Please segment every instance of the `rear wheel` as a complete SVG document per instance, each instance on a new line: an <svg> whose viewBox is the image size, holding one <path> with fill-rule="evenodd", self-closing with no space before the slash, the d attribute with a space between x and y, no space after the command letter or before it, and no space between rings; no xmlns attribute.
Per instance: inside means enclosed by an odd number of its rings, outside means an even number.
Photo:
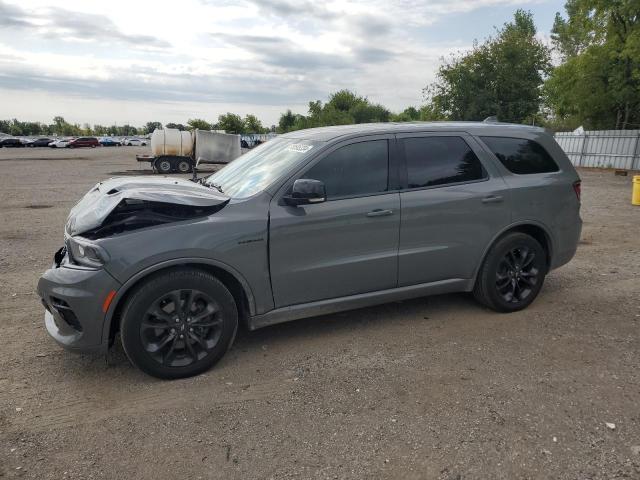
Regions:
<svg viewBox="0 0 640 480"><path fill-rule="evenodd" d="M191 171L191 164L189 161L185 160L179 160L177 164L177 170L181 173L187 173Z"/></svg>
<svg viewBox="0 0 640 480"><path fill-rule="evenodd" d="M133 364L149 375L165 379L183 378L199 374L207 370L220 360L232 344L238 325L237 308L233 297L223 284L209 273L198 270L185 269L175 271L153 278L136 289L128 301L123 311L121 329L122 344L127 355Z"/></svg>
<svg viewBox="0 0 640 480"><path fill-rule="evenodd" d="M537 240L523 233L515 232L506 235L500 239L492 246L483 263L477 277L474 292L475 298L481 303L496 311L503 312L517 311L525 308L534 301L542 287L547 270L546 252Z"/></svg>

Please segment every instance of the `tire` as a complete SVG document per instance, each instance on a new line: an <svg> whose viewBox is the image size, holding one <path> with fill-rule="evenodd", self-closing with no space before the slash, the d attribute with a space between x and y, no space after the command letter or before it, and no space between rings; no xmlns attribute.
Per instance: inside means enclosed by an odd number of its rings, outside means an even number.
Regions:
<svg viewBox="0 0 640 480"><path fill-rule="evenodd" d="M156 169L159 173L166 174L171 173L171 172L173 168L172 163L169 159L165 158L161 158L156 160L155 165Z"/></svg>
<svg viewBox="0 0 640 480"><path fill-rule="evenodd" d="M179 160L176 167L178 172L181 173L187 173L191 172L191 162L190 162L186 160Z"/></svg>
<svg viewBox="0 0 640 480"><path fill-rule="evenodd" d="M526 234L518 232L512 232L502 237L492 246L483 262L477 277L473 293L477 301L498 312L512 312L524 309L533 302L541 290L547 271L547 253L537 240Z"/></svg>
<svg viewBox="0 0 640 480"><path fill-rule="evenodd" d="M238 311L233 297L226 287L210 273L194 269L179 269L153 277L134 289L123 310L121 326L121 339L124 350L131 362L142 371L157 378L168 379L184 378L200 374L209 369L221 359L233 342L238 326Z"/></svg>

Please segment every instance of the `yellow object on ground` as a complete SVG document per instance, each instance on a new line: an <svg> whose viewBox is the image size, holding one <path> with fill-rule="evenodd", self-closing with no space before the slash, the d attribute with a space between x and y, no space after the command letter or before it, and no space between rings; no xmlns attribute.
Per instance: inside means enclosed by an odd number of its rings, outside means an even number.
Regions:
<svg viewBox="0 0 640 480"><path fill-rule="evenodd" d="M632 198L632 205L640 205L640 175L636 175L633 177Z"/></svg>

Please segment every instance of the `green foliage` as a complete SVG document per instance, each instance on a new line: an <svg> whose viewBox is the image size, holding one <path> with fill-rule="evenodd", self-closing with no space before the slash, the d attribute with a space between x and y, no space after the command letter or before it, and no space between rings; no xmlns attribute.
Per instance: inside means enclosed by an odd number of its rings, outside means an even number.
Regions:
<svg viewBox="0 0 640 480"><path fill-rule="evenodd" d="M640 2L636 0L568 0L565 5L567 19L557 13L552 32L552 37L555 49L559 52L565 62L554 69L544 88L545 101L554 113L553 122L574 127L580 125L590 129L616 129L637 128L640 124Z"/></svg>
<svg viewBox="0 0 640 480"><path fill-rule="evenodd" d="M142 127L143 133L144 134L149 134L153 132L154 130L158 129L162 129L163 127L161 122L147 122L143 128Z"/></svg>
<svg viewBox="0 0 640 480"><path fill-rule="evenodd" d="M519 123L525 121L539 111L541 103L540 89L544 75L550 70L550 53L547 47L536 38L536 30L531 13L518 9L514 15L514 20L496 31L496 38L490 38L480 45L475 45L472 51L462 55L454 56L443 64L440 68L435 82L425 88L424 92L428 102L428 108L424 114L435 119L466 120L482 120L487 117L496 115L500 121Z"/></svg>
<svg viewBox="0 0 640 480"><path fill-rule="evenodd" d="M285 113L281 114L277 128L278 133L285 133L293 130L297 119L298 115L292 113L292 112L289 108Z"/></svg>
<svg viewBox="0 0 640 480"><path fill-rule="evenodd" d="M247 133L266 133L267 131L262 125L260 121L255 115L247 114L244 119L244 131Z"/></svg>
<svg viewBox="0 0 640 480"><path fill-rule="evenodd" d="M206 121L202 119L191 119L187 121L187 125L189 130L193 130L197 129L202 130L214 130L213 125Z"/></svg>
<svg viewBox="0 0 640 480"><path fill-rule="evenodd" d="M167 123L165 126L165 128L177 129L181 131L188 130L188 127L182 124L178 123Z"/></svg>
<svg viewBox="0 0 640 480"><path fill-rule="evenodd" d="M368 99L348 90L340 90L329 95L329 100L324 104L319 100L309 102L308 116L293 114L290 109L281 115L277 131L283 133L294 130L325 126L361 123L386 122L390 120L391 114L389 110L381 105L371 103Z"/></svg>
<svg viewBox="0 0 640 480"><path fill-rule="evenodd" d="M245 133L245 124L243 120L239 115L229 112L219 116L218 121L217 128L231 134L240 134Z"/></svg>

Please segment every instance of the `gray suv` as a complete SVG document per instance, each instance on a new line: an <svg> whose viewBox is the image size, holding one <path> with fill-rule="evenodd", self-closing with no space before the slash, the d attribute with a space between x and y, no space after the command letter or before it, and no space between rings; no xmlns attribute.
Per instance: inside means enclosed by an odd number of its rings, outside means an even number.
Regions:
<svg viewBox="0 0 640 480"><path fill-rule="evenodd" d="M55 254L54 264L39 280L38 291L45 308L45 324L50 335L65 348L82 351L108 349L119 331L124 349L131 362L147 373L162 378L176 378L199 374L214 365L231 346L240 323L251 330L291 320L426 295L470 291L480 303L502 313L526 308L540 292L546 273L573 258L580 236L580 180L571 163L552 137L539 128L495 123L404 123L356 125L304 130L282 135L252 150L214 174L197 182L176 178L139 177L107 180L94 186L72 210L65 228L65 246Z"/></svg>

